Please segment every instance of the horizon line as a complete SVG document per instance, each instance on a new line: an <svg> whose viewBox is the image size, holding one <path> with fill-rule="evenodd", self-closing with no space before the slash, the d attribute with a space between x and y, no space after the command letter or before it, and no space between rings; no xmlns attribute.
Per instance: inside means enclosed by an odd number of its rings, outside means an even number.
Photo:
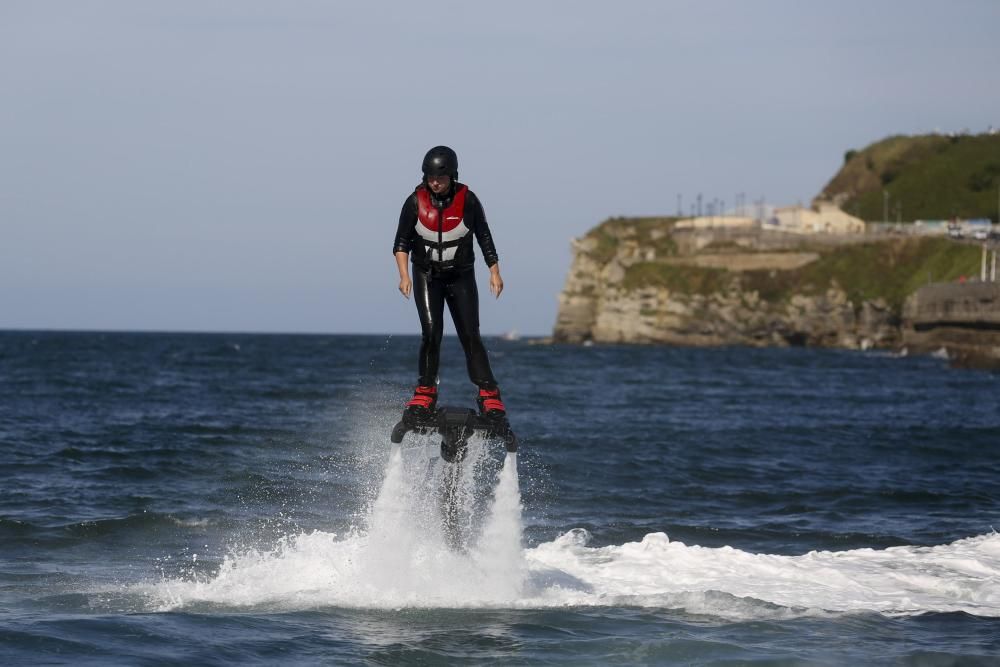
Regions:
<svg viewBox="0 0 1000 667"><path fill-rule="evenodd" d="M0 334L19 333L59 333L82 334L164 334L187 335L241 335L306 336L420 336L420 332L334 332L312 331L250 330L209 330L187 329L98 328L27 327L10 327L0 326ZM552 334L519 334L519 338L544 338ZM501 338L507 333L481 333L485 337ZM457 333L445 332L445 337L457 338Z"/></svg>

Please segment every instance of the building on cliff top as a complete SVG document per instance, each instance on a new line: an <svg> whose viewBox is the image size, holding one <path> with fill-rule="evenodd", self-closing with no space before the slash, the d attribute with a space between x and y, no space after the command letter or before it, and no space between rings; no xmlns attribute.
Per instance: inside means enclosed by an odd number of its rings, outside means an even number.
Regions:
<svg viewBox="0 0 1000 667"><path fill-rule="evenodd" d="M831 202L818 202L816 208L807 208L800 206L785 207L775 209L774 216L765 223L765 227L781 231L808 234L820 233L833 234L865 234L865 222L857 217L848 214Z"/></svg>
<svg viewBox="0 0 1000 667"><path fill-rule="evenodd" d="M864 234L866 230L865 221L848 214L831 202L817 202L815 209L798 206L775 208L771 216L763 221L753 217L725 215L715 216L701 216L679 220L674 225L675 230L707 230L711 229L728 230L761 228L800 234Z"/></svg>

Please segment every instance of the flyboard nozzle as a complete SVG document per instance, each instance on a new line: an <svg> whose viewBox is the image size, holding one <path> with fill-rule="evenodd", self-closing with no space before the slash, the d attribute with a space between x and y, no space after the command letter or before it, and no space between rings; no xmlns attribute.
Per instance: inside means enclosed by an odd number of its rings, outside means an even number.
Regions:
<svg viewBox="0 0 1000 667"><path fill-rule="evenodd" d="M450 463L463 460L467 451L468 438L473 434L476 414L472 409L447 409L442 411L443 415L440 424L440 432L442 436L441 449L441 458Z"/></svg>

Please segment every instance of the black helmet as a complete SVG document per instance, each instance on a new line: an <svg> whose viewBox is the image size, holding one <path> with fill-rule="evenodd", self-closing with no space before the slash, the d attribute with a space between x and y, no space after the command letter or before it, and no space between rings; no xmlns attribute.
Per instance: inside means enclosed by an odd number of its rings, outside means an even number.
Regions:
<svg viewBox="0 0 1000 667"><path fill-rule="evenodd" d="M425 177L430 176L448 175L453 181L458 179L458 164L457 155L454 150L446 146L436 146L428 151L423 159L422 170Z"/></svg>

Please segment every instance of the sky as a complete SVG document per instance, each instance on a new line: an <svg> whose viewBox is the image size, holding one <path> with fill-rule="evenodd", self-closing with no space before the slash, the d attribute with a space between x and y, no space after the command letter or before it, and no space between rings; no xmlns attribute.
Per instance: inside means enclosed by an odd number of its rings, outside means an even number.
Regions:
<svg viewBox="0 0 1000 667"><path fill-rule="evenodd" d="M571 258L570 242L609 216L672 215L701 197L734 203L737 194L779 205L809 202L841 166L844 154L890 135L1000 127L1000 2L891 0L639 1L372 2L221 0L0 0L0 329L47 329L418 334L416 308L399 294L392 245L402 203L420 179L420 161L428 148L443 143L458 151L461 178L482 200L498 250L505 291L498 301L488 295L488 274L477 250L483 333L550 334Z"/></svg>

